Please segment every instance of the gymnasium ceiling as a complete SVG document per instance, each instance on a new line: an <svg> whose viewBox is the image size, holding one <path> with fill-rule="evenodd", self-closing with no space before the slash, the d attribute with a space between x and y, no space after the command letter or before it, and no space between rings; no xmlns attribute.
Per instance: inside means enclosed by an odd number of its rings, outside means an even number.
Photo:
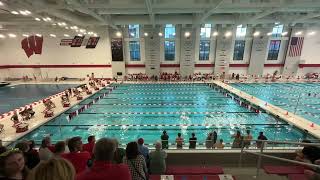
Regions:
<svg viewBox="0 0 320 180"><path fill-rule="evenodd" d="M188 24L197 25L206 23L231 25L246 24L254 26L264 26L278 22L292 26L312 26L320 24L320 0L0 0L0 26L0 30L21 29L27 29L32 27L47 28L55 27L69 29L73 26L86 28L107 27L117 28L119 25L134 24L152 25L172 23L173 24ZM20 14L12 14L13 10ZM48 16L51 20L44 21ZM34 18L39 18L37 22Z"/></svg>

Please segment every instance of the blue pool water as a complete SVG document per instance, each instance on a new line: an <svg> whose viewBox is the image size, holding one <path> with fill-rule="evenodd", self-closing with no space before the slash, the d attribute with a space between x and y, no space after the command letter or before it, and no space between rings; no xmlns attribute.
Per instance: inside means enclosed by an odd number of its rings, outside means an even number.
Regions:
<svg viewBox="0 0 320 180"><path fill-rule="evenodd" d="M265 113L256 113L238 105L235 101L225 96L221 93L205 84L122 84L105 97L100 100L74 118L70 122L66 118L69 114L92 101L103 93L109 91L105 89L92 96L29 134L23 138L30 139L40 140L49 134L54 141L65 139L74 136L80 136L85 138L89 135L94 134L97 138L104 137L110 137L117 138L123 144L133 141L141 137L145 138L145 143L150 144L160 139L160 136L163 130L167 130L170 143L174 143L177 133L181 132L186 141L194 131L199 142L203 143L208 133L214 130L218 131L218 139L222 138L226 142L232 142L231 135L238 130L244 133L246 129L250 129L255 139L260 131L264 131L267 137L272 140L297 140L303 137L301 131L274 117Z"/></svg>
<svg viewBox="0 0 320 180"><path fill-rule="evenodd" d="M238 89L246 92L252 95L279 107L289 111L309 120L320 125L320 84L316 83L251 83L253 84L233 83L232 86Z"/></svg>
<svg viewBox="0 0 320 180"><path fill-rule="evenodd" d="M42 99L49 96L65 90L71 87L75 87L77 85L71 84L58 84L54 85L50 84L22 84L20 85L10 86L0 87L0 114L13 110L20 107L31 103Z"/></svg>

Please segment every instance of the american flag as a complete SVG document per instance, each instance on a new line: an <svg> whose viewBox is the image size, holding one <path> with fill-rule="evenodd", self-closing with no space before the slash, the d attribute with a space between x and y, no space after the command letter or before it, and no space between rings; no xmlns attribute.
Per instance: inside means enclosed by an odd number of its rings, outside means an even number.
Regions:
<svg viewBox="0 0 320 180"><path fill-rule="evenodd" d="M304 37L292 37L291 40L289 52L289 57L292 57L301 56L301 53L303 45Z"/></svg>

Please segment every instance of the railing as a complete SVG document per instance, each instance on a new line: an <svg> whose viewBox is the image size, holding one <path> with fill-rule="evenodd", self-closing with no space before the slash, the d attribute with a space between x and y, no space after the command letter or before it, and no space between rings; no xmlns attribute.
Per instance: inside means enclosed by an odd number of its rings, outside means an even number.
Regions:
<svg viewBox="0 0 320 180"><path fill-rule="evenodd" d="M320 169L320 165L316 165L314 164L297 161L283 158L278 157L270 155L263 154L265 147L267 143L284 144L288 144L292 145L292 144L300 146L320 146L320 143L311 143L293 142L278 141L262 140L258 140L256 141L261 143L260 151L259 153L250 151L248 150L244 150L244 147L241 148L241 151L239 159L239 167L242 167L243 152L244 153L250 154L258 156L256 175L257 179L259 177L260 173L261 166L262 162L262 157L264 157L281 161L290 163L302 165Z"/></svg>

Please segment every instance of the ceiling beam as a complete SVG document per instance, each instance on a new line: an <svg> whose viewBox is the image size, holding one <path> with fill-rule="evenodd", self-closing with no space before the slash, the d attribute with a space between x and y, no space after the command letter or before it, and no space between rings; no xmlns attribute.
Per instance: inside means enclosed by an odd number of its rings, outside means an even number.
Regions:
<svg viewBox="0 0 320 180"><path fill-rule="evenodd" d="M217 10L224 0L218 0L218 2L209 10L205 12L202 16L201 18L200 16L200 23L204 23L205 20L210 16Z"/></svg>
<svg viewBox="0 0 320 180"><path fill-rule="evenodd" d="M153 11L152 4L151 0L145 0L145 2L149 16L150 20L151 25L152 23L153 29L155 26L155 16Z"/></svg>
<svg viewBox="0 0 320 180"><path fill-rule="evenodd" d="M320 17L320 12L316 12L318 13L310 13L300 18L296 19L292 22L292 25L294 25L299 22L302 22L306 20L318 17Z"/></svg>

